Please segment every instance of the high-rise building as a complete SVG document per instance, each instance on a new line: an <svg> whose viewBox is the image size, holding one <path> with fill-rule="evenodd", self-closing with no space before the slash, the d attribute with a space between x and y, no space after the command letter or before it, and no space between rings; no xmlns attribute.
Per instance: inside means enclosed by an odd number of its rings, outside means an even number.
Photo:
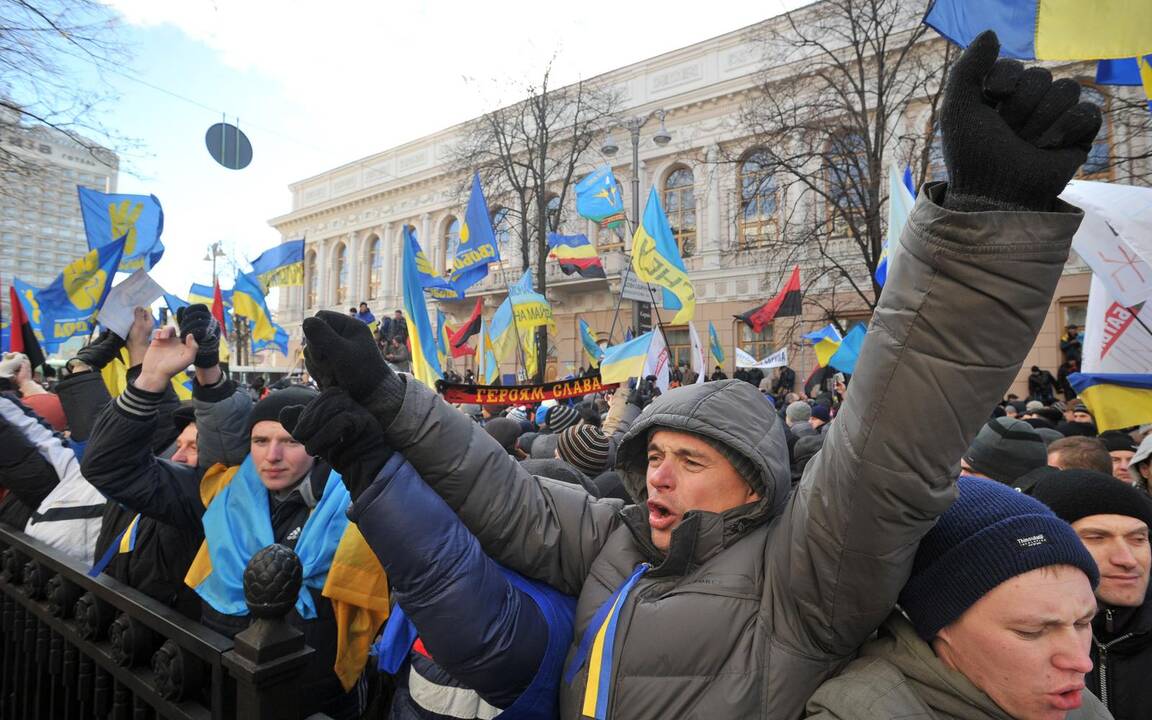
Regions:
<svg viewBox="0 0 1152 720"><path fill-rule="evenodd" d="M0 118L0 292L7 312L8 289L14 276L34 286L43 287L52 281L68 263L88 251L77 191L77 185L105 192L116 192L119 159L115 153L102 147L81 144L62 132L47 126L24 124L12 110L3 110L4 116Z"/></svg>

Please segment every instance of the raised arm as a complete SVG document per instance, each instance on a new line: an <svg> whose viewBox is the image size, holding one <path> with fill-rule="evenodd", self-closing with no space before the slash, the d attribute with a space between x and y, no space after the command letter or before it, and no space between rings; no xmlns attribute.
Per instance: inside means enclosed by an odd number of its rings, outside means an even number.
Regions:
<svg viewBox="0 0 1152 720"><path fill-rule="evenodd" d="M771 547L770 572L793 590L778 609L793 617L798 612L807 636L831 653L846 654L858 646L889 612L907 575L920 538L954 499L959 457L1017 373L1043 321L1082 213L1055 198L1082 161L1099 125L1099 111L1077 102L1076 83L1029 89L1035 111L1022 113L1016 96L1019 62L996 61L998 42L987 33L976 40L956 64L946 93L943 124L945 150L953 185L927 185L904 232L843 405L820 452L810 464L781 521L789 538Z"/></svg>
<svg viewBox="0 0 1152 720"><path fill-rule="evenodd" d="M483 428L443 401L435 392L413 379L406 382L386 367L364 324L338 313L322 312L304 322L307 339L306 360L310 374L324 387L340 387L371 412L383 428L388 444L404 455L424 480L448 503L493 559L529 577L543 581L568 594L577 594L597 553L619 522L620 501L592 499L583 489L533 478Z"/></svg>

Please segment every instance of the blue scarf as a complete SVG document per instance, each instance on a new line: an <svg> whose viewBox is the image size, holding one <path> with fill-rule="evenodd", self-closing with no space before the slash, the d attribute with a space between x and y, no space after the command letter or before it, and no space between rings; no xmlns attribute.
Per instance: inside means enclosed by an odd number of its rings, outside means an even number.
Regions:
<svg viewBox="0 0 1152 720"><path fill-rule="evenodd" d="M212 571L195 589L203 600L223 614L241 616L249 614L243 591L243 573L251 557L266 546L275 543L269 509L269 498L249 455L237 470L231 481L210 503L202 518ZM350 503L350 497L338 473L332 470L321 498L305 523L295 549L303 568L303 582L294 608L306 620L317 617L312 591L320 592L324 587L334 553L349 522L345 513Z"/></svg>

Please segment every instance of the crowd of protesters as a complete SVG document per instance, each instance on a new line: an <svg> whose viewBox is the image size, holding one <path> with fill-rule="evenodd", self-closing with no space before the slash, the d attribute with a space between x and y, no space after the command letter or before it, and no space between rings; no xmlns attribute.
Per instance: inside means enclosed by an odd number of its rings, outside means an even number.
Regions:
<svg viewBox="0 0 1152 720"><path fill-rule="evenodd" d="M106 332L78 352L51 394L41 389L22 355L0 361L0 478L0 523L22 530L229 637L250 623L241 580L248 559L268 544L284 544L300 557L304 579L289 619L315 651L300 680L300 717L479 718L1146 718L1152 714L1151 498L1152 424L1100 433L1089 406L1069 396L1064 375L1078 363L1079 328L1067 328L1060 377L1032 367L1028 399L1003 398L1039 330L1083 213L1056 198L1081 164L1102 121L1075 84L997 57L998 41L986 32L958 59L944 95L941 125L950 180L923 188L852 377L828 372L801 388L791 367L727 377L720 366L700 385L678 368L677 386L662 395L651 376L606 393L530 406L452 405L404 373L407 326L401 312L377 321L366 306L305 319L305 360L313 386L239 387L219 363L219 325L202 304L181 310L175 325L157 329L143 308L125 339ZM102 374L126 351L129 369L123 391L113 397ZM171 387L191 366L193 400L180 404Z"/></svg>

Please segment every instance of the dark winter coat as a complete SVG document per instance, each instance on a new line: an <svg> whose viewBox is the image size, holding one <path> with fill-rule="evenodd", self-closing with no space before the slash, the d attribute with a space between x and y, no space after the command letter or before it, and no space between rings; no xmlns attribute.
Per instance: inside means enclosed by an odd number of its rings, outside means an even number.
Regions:
<svg viewBox="0 0 1152 720"><path fill-rule="evenodd" d="M1082 213L1062 203L1056 212L952 212L938 205L945 187L935 184L922 193L901 239L901 255L877 307L847 398L799 487L792 495L784 431L756 390L734 380L672 390L647 407L619 449L618 461L631 497L644 501L647 433L656 426L700 433L746 456L757 468L763 499L719 514L693 511L675 528L667 555L652 547L645 508L593 498L584 490L528 475L489 435L418 382L408 382L402 407L384 433L474 532L488 556L566 593L579 593L575 638L583 637L595 614L642 562L653 563L620 607L608 713L617 718L794 718L820 683L840 670L888 614L909 572L919 540L954 499L958 459L1012 381L1045 317ZM579 719L587 677L587 666L561 688L561 717ZM940 412L919 413L917 402L944 394L952 399ZM986 321L974 326L959 308L977 307Z"/></svg>
<svg viewBox="0 0 1152 720"><path fill-rule="evenodd" d="M1093 669L1087 676L1087 687L1103 701L1116 720L1135 720L1149 717L1152 713L1152 592L1146 596L1143 606L1136 608L1104 608L1093 621L1093 644L1091 650Z"/></svg>

